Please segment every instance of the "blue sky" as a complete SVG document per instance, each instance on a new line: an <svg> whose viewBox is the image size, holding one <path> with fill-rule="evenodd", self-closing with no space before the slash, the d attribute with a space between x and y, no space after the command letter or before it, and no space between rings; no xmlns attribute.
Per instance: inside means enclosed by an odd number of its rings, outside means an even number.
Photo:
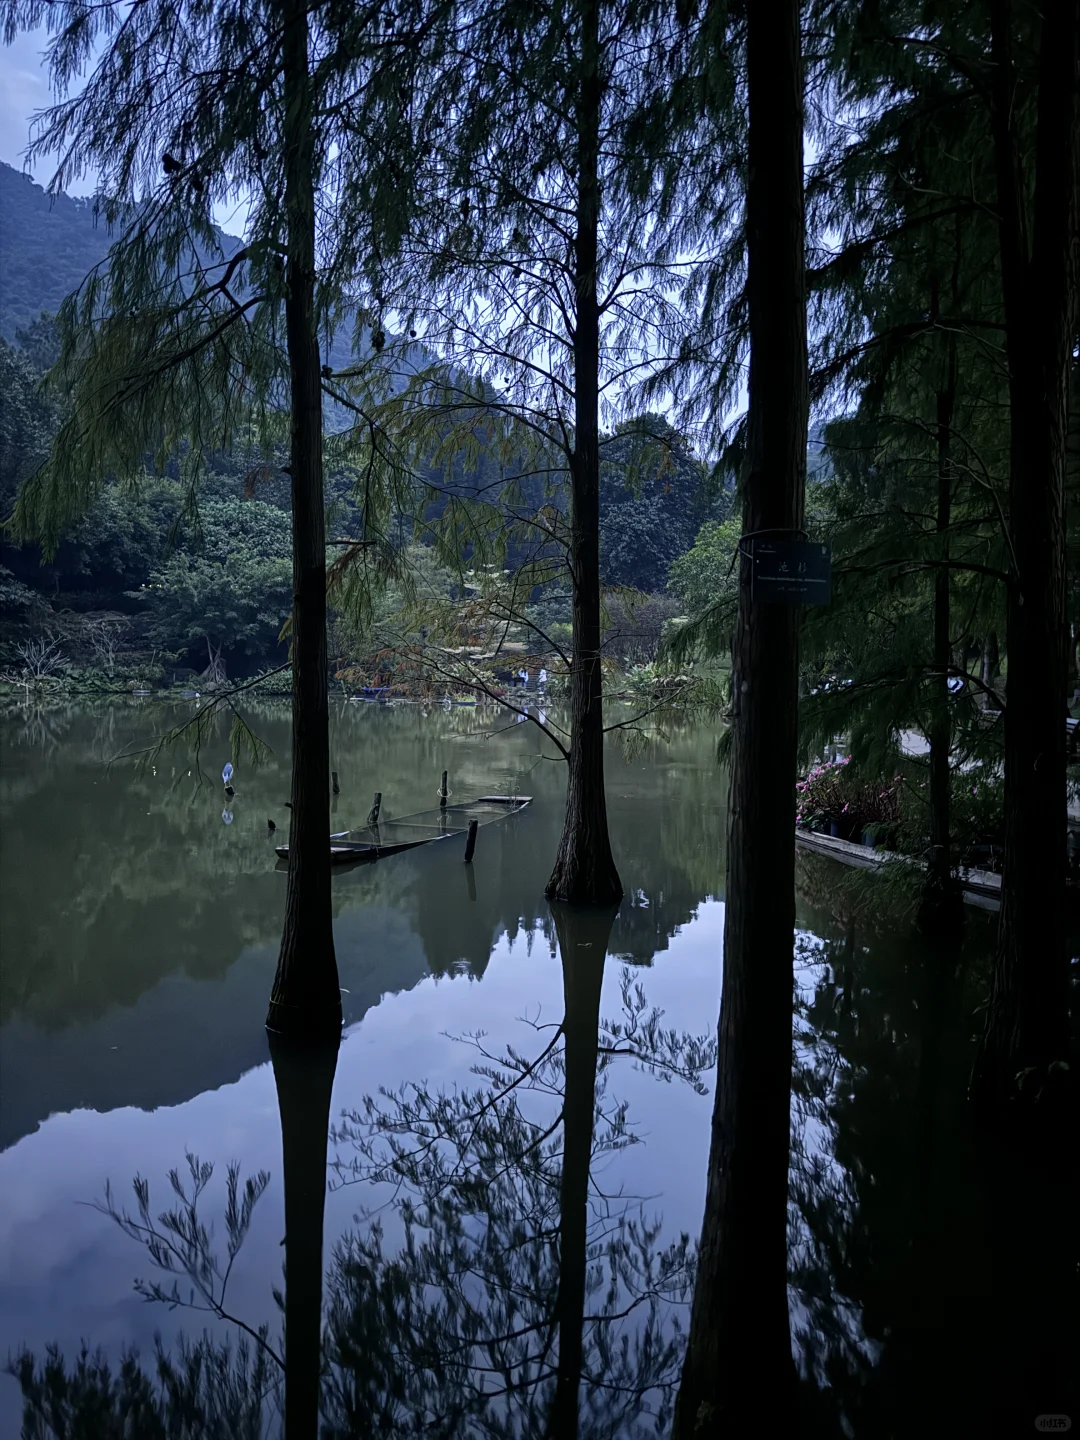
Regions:
<svg viewBox="0 0 1080 1440"><path fill-rule="evenodd" d="M20 170L28 169L24 151L29 141L32 115L53 102L44 53L48 38L44 26L36 31L20 34L10 46L0 45L0 160ZM225 205L215 208L215 220L229 234L239 234L243 232L245 213L242 205ZM40 185L47 186L53 176L55 165L45 158L30 166L29 171ZM69 194L79 196L92 194L94 187L94 174L89 174L65 187Z"/></svg>
<svg viewBox="0 0 1080 1440"><path fill-rule="evenodd" d="M29 138L30 117L37 110L49 104L51 99L46 69L41 61L46 35L42 30L18 36L12 45L0 48L0 159L20 169L25 168L23 153ZM46 183L52 174L47 164L37 164L32 170L39 183Z"/></svg>
<svg viewBox="0 0 1080 1440"><path fill-rule="evenodd" d="M43 54L47 37L43 28L37 31L20 34L11 46L0 46L0 159L19 169L26 169L24 152L29 139L31 118L34 113L50 104L52 99ZM35 179L44 186L51 179L53 168L46 159L30 167ZM85 194L93 190L92 179L84 178L83 183L70 186L70 193Z"/></svg>

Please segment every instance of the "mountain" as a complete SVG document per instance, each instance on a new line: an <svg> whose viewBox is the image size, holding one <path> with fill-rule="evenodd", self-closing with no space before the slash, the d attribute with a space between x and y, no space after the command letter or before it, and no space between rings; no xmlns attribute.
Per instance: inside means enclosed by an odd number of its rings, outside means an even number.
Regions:
<svg viewBox="0 0 1080 1440"><path fill-rule="evenodd" d="M0 161L0 336L13 342L17 328L24 328L44 310L54 314L62 301L106 254L111 240L105 226L96 219L92 201L62 194L51 196L29 176Z"/></svg>
<svg viewBox="0 0 1080 1440"><path fill-rule="evenodd" d="M112 238L103 221L96 217L92 199L78 199L64 194L50 195L27 175L0 161L0 335L9 342L44 311L53 315L65 297L78 287L90 270L106 256ZM325 358L337 370L355 363L351 323L338 327ZM328 423L336 429L350 422L349 413L330 404ZM216 234L224 254L229 256L241 240L219 229ZM406 366L424 363L424 352L411 346ZM361 343L361 354L367 354L366 343Z"/></svg>

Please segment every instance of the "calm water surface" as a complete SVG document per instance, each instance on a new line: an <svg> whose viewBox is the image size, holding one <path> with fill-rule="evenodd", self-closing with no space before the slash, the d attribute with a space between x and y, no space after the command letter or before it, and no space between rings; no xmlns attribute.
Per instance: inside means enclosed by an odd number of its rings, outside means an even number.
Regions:
<svg viewBox="0 0 1080 1440"><path fill-rule="evenodd" d="M533 725L473 711L347 704L333 716L332 762L342 778L335 829L361 824L377 789L386 818L433 806L443 768L457 800L492 791L535 796L527 812L481 830L471 875L456 839L334 876L332 901L346 1028L333 1079L324 1243L325 1305L356 1343L336 1350L324 1405L343 1435L367 1413L357 1397L382 1383L356 1368L387 1331L368 1279L380 1266L431 1299L472 1245L468 1280L454 1279L473 1324L503 1335L523 1314L539 1334L558 1281L550 1238L563 1164L572 1169L570 1120L585 1034L596 1035L596 996L566 992L560 944L573 947L595 982L601 1021L636 1025L631 1042L601 1026L610 1049L646 1049L660 1071L624 1055L589 1057L602 1079L588 1179L589 1315L628 1307L627 1319L586 1326L586 1374L617 1370L632 1404L583 1386L584 1434L627 1435L661 1430L687 1309L681 1246L698 1231L703 1204L712 1096L664 1070L668 1030L712 1037L719 1007L726 782L715 766L715 735L692 726L609 749L609 819L626 897L612 926L561 929L542 895L562 824L563 768ZM167 1174L191 1152L216 1167L199 1205L223 1252L226 1166L270 1176L228 1280L228 1310L278 1343L285 1229L280 1106L263 1025L285 898L272 847L287 832L288 722L270 705L250 716L274 755L257 770L240 762L230 803L217 778L230 750L224 721L196 762L175 750L141 773L110 758L151 742L166 720L136 702L86 712L16 713L3 722L0 784L0 1354L100 1347L112 1362L134 1347L152 1372L155 1333L174 1354L183 1336L229 1333L214 1316L144 1302L132 1282L156 1274L145 1252L94 1205L106 1192L132 1207L131 1178L145 1176L155 1217L173 1201ZM853 923L827 864L800 876L790 1303L802 1371L821 1391L834 1434L938 1434L937 1415L964 1435L1011 1340L997 1252L994 1169L971 1130L962 1094L990 941L988 917L973 913L963 953L928 957L899 925ZM388 1155L386 1121L402 1119L394 1096L461 1095L486 1083L471 1068L509 1046L527 1062L544 1052L564 1014L575 1056L538 1071L494 1129L464 1125L442 1135L482 1194L457 1179L440 1192L459 1203L455 1218L423 1208L419 1234L446 1259L425 1271L411 1262L409 1200L431 1199L431 1171L391 1185L368 1162ZM437 1412L457 1377L401 1390L398 1421ZM538 1170L513 1127L553 1128L566 1090L566 1157L556 1136ZM19 1386L0 1377L0 1436L19 1433ZM537 1365L529 1404L547 1395L543 1363L518 1351L505 1364ZM495 1408L531 1434L518 1398ZM471 1113L461 1098L442 1113L447 1128ZM670 1353L641 1348L649 1325ZM491 1260L497 1241L519 1260Z"/></svg>

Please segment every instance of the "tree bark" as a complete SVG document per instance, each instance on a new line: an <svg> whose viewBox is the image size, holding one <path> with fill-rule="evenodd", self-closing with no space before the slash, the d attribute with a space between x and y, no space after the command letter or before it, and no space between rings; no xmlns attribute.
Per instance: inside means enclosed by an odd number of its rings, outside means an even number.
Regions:
<svg viewBox="0 0 1080 1440"><path fill-rule="evenodd" d="M579 89L576 107L577 143L577 227L575 241L576 309L574 339L575 397L575 435L571 465L571 531L570 564L573 595L573 631L571 681L571 734L565 819L559 850L545 891L550 898L578 904L609 905L622 898L622 886L611 851L606 812L600 610L599 529L599 360L598 237L600 205L599 152L601 93L599 26L599 0L581 0L582 28Z"/></svg>
<svg viewBox="0 0 1080 1440"><path fill-rule="evenodd" d="M984 642L980 674L981 683L989 689L993 689L1000 672L1000 665L998 641L996 632L991 631L987 636Z"/></svg>
<svg viewBox="0 0 1080 1440"><path fill-rule="evenodd" d="M755 602L744 537L733 667L734 726L719 1052L705 1211L687 1352L675 1417L676 1440L715 1434L747 1435L759 1430L764 1402L773 1428L787 1432L796 1392L788 1313L786 1239L792 1035L795 786L797 755L798 613L794 606ZM803 94L799 0L750 7L746 11L749 112L749 168L746 206L750 348L748 457L743 510L743 537L766 531L799 530L803 524L808 409L803 194Z"/></svg>
<svg viewBox="0 0 1080 1440"><path fill-rule="evenodd" d="M559 1333L556 1389L546 1429L551 1440L575 1440L579 1426L579 1398L583 1349L583 1330L588 1262L588 1209L595 1108L595 1091L601 995L607 946L616 913L616 909L576 909L554 904L553 909L562 965L564 990L565 1089L563 1103L563 1156L560 1192L559 1249L559 1283L554 1314Z"/></svg>
<svg viewBox="0 0 1080 1440"><path fill-rule="evenodd" d="M271 1033L270 1048L278 1098L282 1134L285 1207L285 1440L317 1440L319 1426L322 1314L323 1241L326 1185L326 1156L331 1098L340 1036L310 1045Z"/></svg>
<svg viewBox="0 0 1080 1440"><path fill-rule="evenodd" d="M1069 365L1076 318L1077 151L1080 146L1080 0L1062 0L1045 8L1039 50L1039 83L1033 212L1029 223L1013 116L1015 95L1009 0L991 4L994 138L1010 404L1010 527L1015 560L1007 600L1008 701L1005 712L1005 850L1000 931L986 1024L972 1076L972 1097L990 1112L999 1111L1016 1093L1035 1095L1052 1062L1068 1057L1065 865L1066 799L1066 594L1065 479Z"/></svg>
<svg viewBox="0 0 1080 1440"><path fill-rule="evenodd" d="M923 933L941 936L962 934L964 920L962 894L952 868L950 797L952 728L949 705L948 670L953 660L950 633L950 586L948 566L938 566L934 581L934 700L929 735L930 852L926 885L919 910L918 923ZM952 487L951 433L957 386L957 362L955 340L951 335L947 343L947 373L944 388L936 393L937 492L936 531L942 546L941 558L948 559ZM957 296L954 285L953 310L955 314Z"/></svg>
<svg viewBox="0 0 1080 1440"><path fill-rule="evenodd" d="M266 1023L269 1028L295 1036L340 1035L342 1013L332 925L329 838L329 732L327 672L325 524L323 482L321 375L315 312L314 136L312 127L307 10L302 0L284 0L285 198L288 232L286 324L291 386L291 481L293 540L291 825L285 915L280 953Z"/></svg>

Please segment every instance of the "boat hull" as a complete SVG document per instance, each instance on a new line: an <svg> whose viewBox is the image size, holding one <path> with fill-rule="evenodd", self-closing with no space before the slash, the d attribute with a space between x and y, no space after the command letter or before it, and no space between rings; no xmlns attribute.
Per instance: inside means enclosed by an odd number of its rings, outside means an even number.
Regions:
<svg viewBox="0 0 1080 1440"><path fill-rule="evenodd" d="M330 837L330 862L334 866L363 864L456 836L465 837L473 820L482 826L518 813L531 803L532 796L507 796L485 795L471 801L413 814L354 831L341 832ZM283 861L288 861L289 845L283 844L275 846L275 854Z"/></svg>

